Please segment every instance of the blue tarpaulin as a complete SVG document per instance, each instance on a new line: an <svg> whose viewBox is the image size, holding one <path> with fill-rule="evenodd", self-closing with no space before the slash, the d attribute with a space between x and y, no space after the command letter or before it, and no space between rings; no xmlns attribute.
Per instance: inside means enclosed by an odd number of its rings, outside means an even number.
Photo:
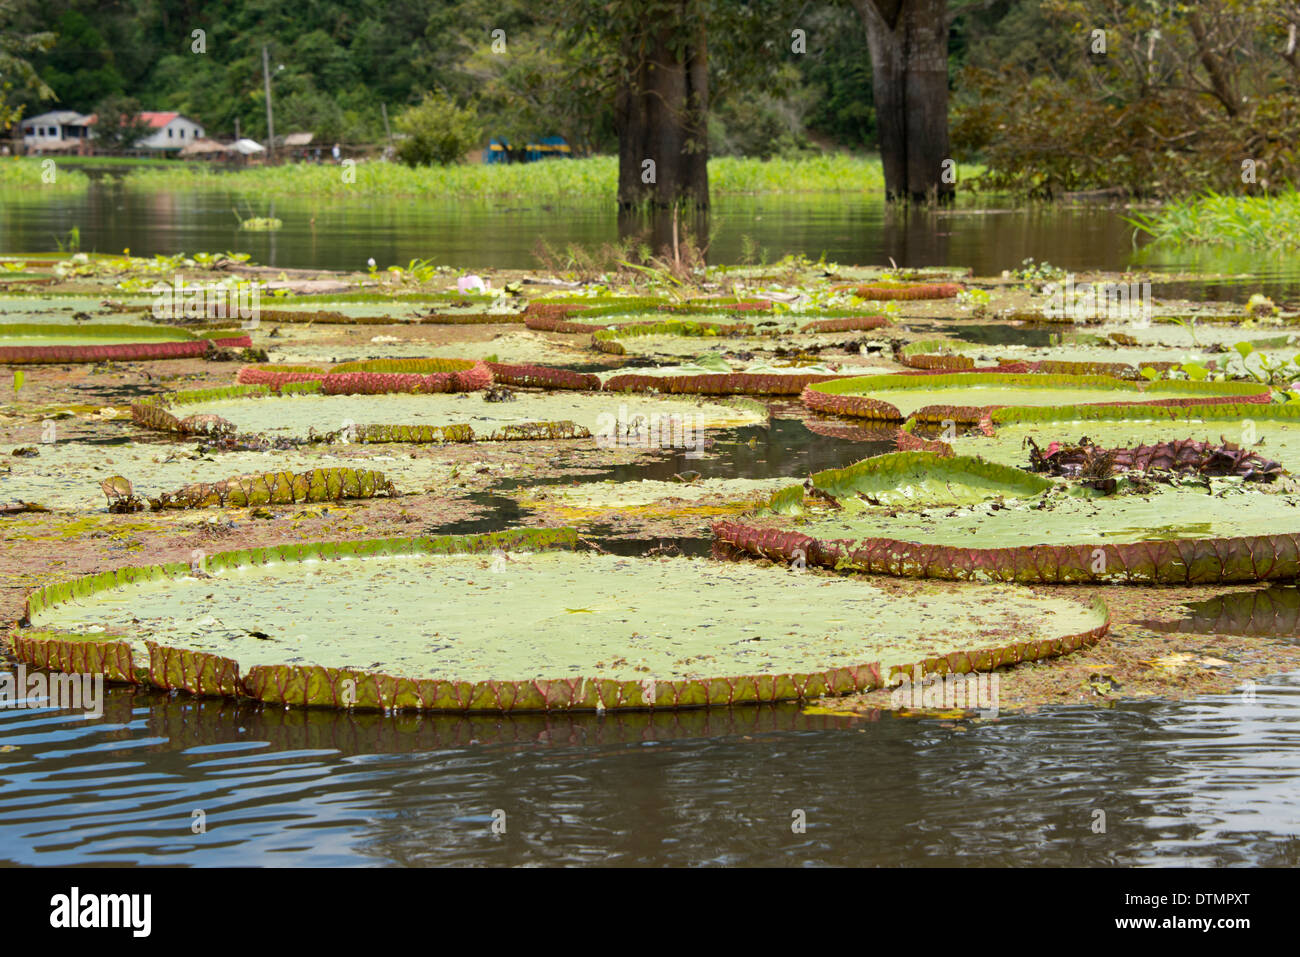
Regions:
<svg viewBox="0 0 1300 957"><path fill-rule="evenodd" d="M517 161L532 162L546 158L572 156L571 148L562 136L541 137L526 144L522 156L516 157ZM484 161L489 164L504 163L511 161L506 151L510 148L507 141L495 137L490 140L488 148L484 152Z"/></svg>

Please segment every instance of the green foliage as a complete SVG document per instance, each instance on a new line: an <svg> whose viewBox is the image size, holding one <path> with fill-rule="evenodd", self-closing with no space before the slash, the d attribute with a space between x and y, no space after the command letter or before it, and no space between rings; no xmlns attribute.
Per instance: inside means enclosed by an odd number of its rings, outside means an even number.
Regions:
<svg viewBox="0 0 1300 957"><path fill-rule="evenodd" d="M96 149L121 150L130 149L150 132L149 124L140 118L141 104L133 98L112 94L98 103L95 109L97 120L94 128Z"/></svg>
<svg viewBox="0 0 1300 957"><path fill-rule="evenodd" d="M169 163L164 166L132 169L123 181L131 188L183 190L209 189L267 198L284 195L343 196L374 195L494 198L523 196L531 199L580 198L605 199L614 196L618 161L609 155L578 159L504 165L468 164L440 167L411 167L385 162L363 162L356 165L356 183L345 183L334 166L307 164L273 167L254 167L230 173L217 173L200 164ZM710 187L714 195L816 193L873 194L884 188L879 159L832 152L766 161L735 157L716 158L709 162Z"/></svg>
<svg viewBox="0 0 1300 957"><path fill-rule="evenodd" d="M85 173L66 168L62 159L58 160L57 174L52 184L43 180L42 159L37 157L9 157L0 162L0 189L29 190L35 189L67 191L84 190L89 183L89 179Z"/></svg>
<svg viewBox="0 0 1300 957"><path fill-rule="evenodd" d="M804 132L802 117L807 112L811 93L797 86L798 72L789 67L786 77L794 92L783 97L761 92L739 91L711 114L709 125L711 155L751 156L766 160L778 156L793 156L812 148Z"/></svg>
<svg viewBox="0 0 1300 957"><path fill-rule="evenodd" d="M848 5L812 5L800 14L799 25L807 28L807 50L805 54L790 57L802 80L802 91L807 107L803 117L808 128L842 143L860 145L873 142L875 137L875 113L872 94L871 63L865 51L865 34L860 16Z"/></svg>
<svg viewBox="0 0 1300 957"><path fill-rule="evenodd" d="M1231 245L1252 248L1295 247L1300 244L1300 192L1293 187L1273 196L1228 196L1211 192L1189 199L1167 203L1153 213L1133 215L1128 221L1140 230L1157 239L1179 244Z"/></svg>
<svg viewBox="0 0 1300 957"><path fill-rule="evenodd" d="M1208 190L1275 190L1300 177L1300 156L1293 147L1300 135L1300 96L1294 83L1297 60L1285 52L1294 15L1274 0L1201 0L1194 4L1162 4L1101 0L1022 0L1004 20L1009 32L990 41L991 51L974 48L960 79L952 133L958 153L983 155L989 166L983 185L1049 196L1072 190L1116 188L1138 195L1172 195Z"/></svg>
<svg viewBox="0 0 1300 957"><path fill-rule="evenodd" d="M55 41L56 35L48 31L25 33L15 27L15 0L0 0L0 134L8 130L23 114L23 104L14 100L20 95L25 95L35 102L55 97L54 91L38 74L28 58L32 54L48 49Z"/></svg>
<svg viewBox="0 0 1300 957"><path fill-rule="evenodd" d="M61 252L75 253L80 252L80 234L79 227L73 225L64 238L55 236L55 242L58 249Z"/></svg>
<svg viewBox="0 0 1300 957"><path fill-rule="evenodd" d="M460 107L445 94L440 92L427 94L420 105L411 108L397 118L395 125L405 136L397 146L397 156L409 166L449 165L460 161L465 154L478 145L482 136L482 129L473 110Z"/></svg>
<svg viewBox="0 0 1300 957"><path fill-rule="evenodd" d="M1047 262L1035 262L1034 257L1028 257L1021 262L1021 267L1009 271L1011 277L1029 282L1050 282L1064 278L1066 271Z"/></svg>

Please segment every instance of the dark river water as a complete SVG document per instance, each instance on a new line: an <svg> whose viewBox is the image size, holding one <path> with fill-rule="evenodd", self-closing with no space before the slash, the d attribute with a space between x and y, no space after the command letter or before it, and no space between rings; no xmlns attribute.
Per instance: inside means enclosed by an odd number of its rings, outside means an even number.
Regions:
<svg viewBox="0 0 1300 957"><path fill-rule="evenodd" d="M810 717L791 707L655 715L477 718L308 713L110 689L103 718L43 709L0 708L0 863L67 865L154 863L189 865L573 864L650 865L1296 865L1300 858L1300 676L1288 674L1260 684L1253 695L1052 709L953 726L934 719ZM242 198L218 193L138 193L105 182L76 197L0 196L0 252L44 252L77 226L83 250L142 254L239 250L278 266L360 269L371 256L382 265L423 258L462 267L532 267L539 236L554 244L606 242L618 231L605 206L278 200L271 211L286 222L277 234L240 233L232 209ZM1300 294L1300 266L1274 254L1159 249L1136 242L1120 211L1097 208L959 206L956 210L897 212L858 197L723 199L717 202L712 262L735 262L744 236L758 243L769 262L794 251L845 263L966 266L993 275L1030 257L1072 270L1140 268L1227 273L1229 278L1195 287L1207 298L1241 299L1258 290L1282 298ZM764 436L741 434L703 463L675 459L594 478L667 478L689 467L720 476L805 475L885 448L870 434L857 445L778 419ZM1193 612L1218 622L1294 620L1290 596L1259 611L1211 608ZM497 528L512 519L512 500L488 495L501 511L463 531ZM708 546L702 541L680 543L691 554Z"/></svg>
<svg viewBox="0 0 1300 957"><path fill-rule="evenodd" d="M530 864L843 866L1164 864L1169 865L1294 865L1300 862L1300 675L1261 683L1250 702L1233 694L1180 703L1122 703L1110 708L1065 707L958 728L916 718L849 719L803 716L793 706L652 716L464 718L307 713L112 691L102 720L61 712L0 710L0 803L0 859L15 864L338 865ZM203 812L204 833L194 834L195 812Z"/></svg>
<svg viewBox="0 0 1300 957"><path fill-rule="evenodd" d="M381 267L422 259L463 268L533 268L540 239L559 249L574 243L592 247L617 239L620 229L610 204L590 201L553 204L516 199L493 202L401 199L312 200L291 196L270 200L217 191L151 192L126 188L113 177L102 177L83 193L48 196L29 193L0 192L0 253L51 251L76 226L83 251L143 254L231 250L251 253L253 261L274 266L360 270L372 256ZM1273 251L1166 248L1147 245L1125 220L1126 210L1104 206L1013 205L1000 198L964 198L954 209L890 209L881 199L854 194L799 196L718 196L709 226L714 235L708 254L711 263L738 263L746 238L754 243L769 263L794 252L843 264L921 266L965 265L984 277L1017 267L1028 257L1073 271L1142 268L1166 273L1211 272L1228 276L1200 293L1206 298L1243 298L1258 290L1276 296L1300 296L1300 257ZM274 214L285 222L278 232L244 232L239 229L235 208L241 216Z"/></svg>

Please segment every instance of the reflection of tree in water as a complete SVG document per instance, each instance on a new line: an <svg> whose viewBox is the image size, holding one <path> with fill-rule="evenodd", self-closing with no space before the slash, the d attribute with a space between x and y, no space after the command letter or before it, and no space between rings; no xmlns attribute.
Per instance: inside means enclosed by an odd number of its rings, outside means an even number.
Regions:
<svg viewBox="0 0 1300 957"><path fill-rule="evenodd" d="M870 455L896 450L891 436L887 441L865 442L838 438L832 441L809 430L800 420L773 417L767 427L748 427L709 433L716 440L703 459L687 459L685 450L665 450L664 456L651 462L614 467L608 476L617 481L637 481L645 479L668 481L685 469L699 471L704 478L739 478L756 479L785 477L802 479L812 472L844 467Z"/></svg>
<svg viewBox="0 0 1300 957"><path fill-rule="evenodd" d="M1300 589L1293 585L1275 584L1265 588L1226 594L1186 605L1187 616L1174 622L1146 621L1139 623L1155 631L1213 635L1272 636L1300 636Z"/></svg>

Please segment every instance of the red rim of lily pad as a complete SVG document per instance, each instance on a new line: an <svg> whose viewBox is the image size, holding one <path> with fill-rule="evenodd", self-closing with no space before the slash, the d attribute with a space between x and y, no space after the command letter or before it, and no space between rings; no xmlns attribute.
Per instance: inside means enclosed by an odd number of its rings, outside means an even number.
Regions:
<svg viewBox="0 0 1300 957"><path fill-rule="evenodd" d="M88 363L106 361L137 361L201 357L218 348L250 348L252 343L248 335L215 339L202 339L175 341L128 343L98 345L0 346L0 364L33 364Z"/></svg>

